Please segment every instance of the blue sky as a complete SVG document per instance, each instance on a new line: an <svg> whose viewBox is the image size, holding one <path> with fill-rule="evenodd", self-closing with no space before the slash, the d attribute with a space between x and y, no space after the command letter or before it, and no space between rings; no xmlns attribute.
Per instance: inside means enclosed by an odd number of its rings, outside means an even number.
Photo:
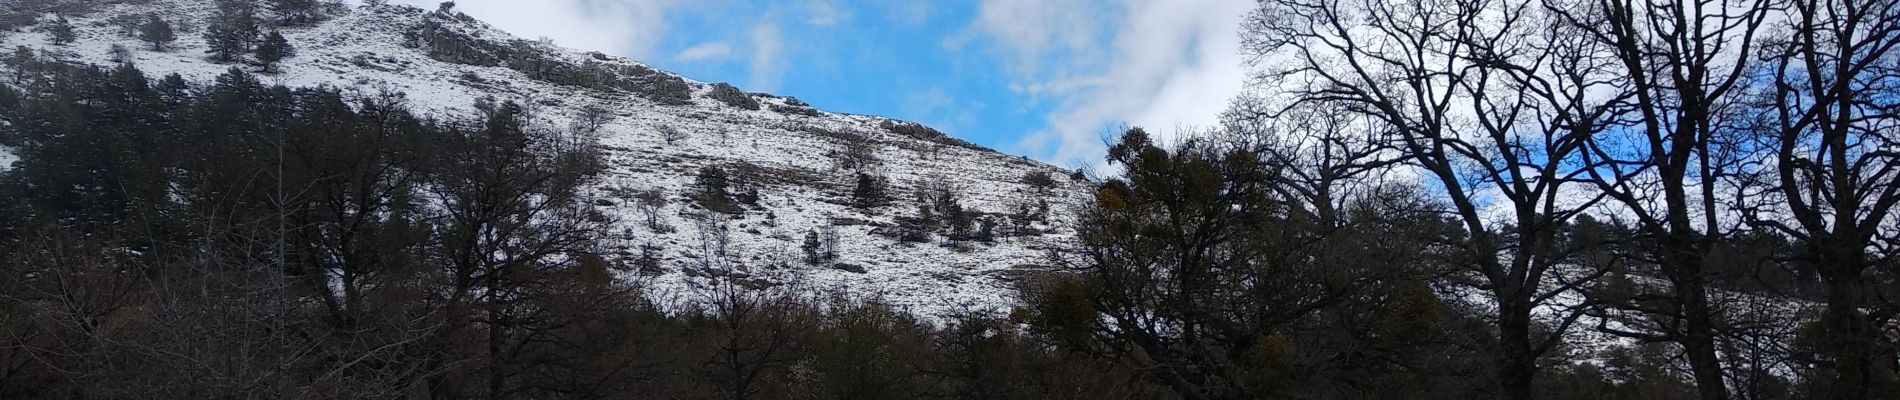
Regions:
<svg viewBox="0 0 1900 400"><path fill-rule="evenodd" d="M456 8L523 37L549 37L562 45L626 56L703 81L730 82L744 89L797 97L829 111L879 115L923 122L953 135L999 150L1070 167L1099 164L1103 137L1122 124L1140 125L1165 134L1181 127L1210 126L1228 99L1240 91L1246 74L1237 51L1236 26L1252 4L1247 0L780 0L460 0ZM396 0L432 8L437 0Z"/></svg>

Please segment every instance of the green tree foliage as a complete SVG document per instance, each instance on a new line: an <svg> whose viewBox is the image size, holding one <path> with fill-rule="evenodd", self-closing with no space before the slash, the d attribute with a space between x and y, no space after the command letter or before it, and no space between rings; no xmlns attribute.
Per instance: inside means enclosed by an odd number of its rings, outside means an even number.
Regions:
<svg viewBox="0 0 1900 400"><path fill-rule="evenodd" d="M873 209L888 203L888 183L885 178L867 173L857 173L852 193L852 205L861 209Z"/></svg>
<svg viewBox="0 0 1900 400"><path fill-rule="evenodd" d="M1026 317L1031 326L1073 349L1113 355L1154 371L1154 379L1186 398L1228 399L1315 395L1304 391L1332 380L1367 385L1398 375L1399 366L1375 360L1444 339L1436 328L1452 317L1423 282L1433 267L1424 256L1436 225L1407 211L1412 198L1401 193L1368 201L1347 229L1331 229L1288 209L1274 197L1271 177L1247 149L1193 140L1172 149L1156 146L1145 132L1133 128L1109 150L1109 161L1126 169L1122 177L1099 185L1093 206L1077 229L1083 244L1076 275L1056 277L1030 288Z"/></svg>
<svg viewBox="0 0 1900 400"><path fill-rule="evenodd" d="M244 54L249 53L257 41L261 31L256 14L257 9L253 0L217 0L215 13L208 21L204 30L204 37L208 47L207 51L214 61L225 63L238 61Z"/></svg>
<svg viewBox="0 0 1900 400"><path fill-rule="evenodd" d="M150 15L148 20L139 26L138 32L138 36L141 40L151 44L152 51L165 51L167 45L168 45L176 40L175 32L170 23L156 15Z"/></svg>
<svg viewBox="0 0 1900 400"><path fill-rule="evenodd" d="M724 213L735 214L745 211L731 193L731 182L730 175L722 168L709 166L701 168L695 176L694 185L695 192L691 195L700 206L708 210Z"/></svg>
<svg viewBox="0 0 1900 400"><path fill-rule="evenodd" d="M281 61L294 55L295 50L292 44L282 35L276 31L272 31L258 44L254 52L254 57L261 66L263 72L271 72L274 66Z"/></svg>
<svg viewBox="0 0 1900 400"><path fill-rule="evenodd" d="M9 119L22 147L16 151L23 165L48 168L22 168L12 176L19 184L42 189L20 194L16 199L33 203L41 216L87 226L113 226L167 206L166 181L160 174L168 159L156 149L168 148L178 142L177 131L166 125L166 119L151 117L171 114L141 71L124 65L112 70L70 70L73 79L91 80L92 84L46 86L57 82L30 82L42 91L19 104L18 114Z"/></svg>
<svg viewBox="0 0 1900 400"><path fill-rule="evenodd" d="M1046 171L1035 171L1026 174L1022 177L1021 182L1030 187L1038 195L1047 195L1056 185L1053 175Z"/></svg>
<svg viewBox="0 0 1900 400"><path fill-rule="evenodd" d="M303 26L313 24L320 21L324 18L322 11L324 5L318 0L265 0L265 4L268 8L277 18L277 24L284 26Z"/></svg>
<svg viewBox="0 0 1900 400"><path fill-rule="evenodd" d="M70 23L64 16L58 16L49 22L45 29L47 33L51 36L51 40L54 45L64 45L72 43L76 38L75 28Z"/></svg>

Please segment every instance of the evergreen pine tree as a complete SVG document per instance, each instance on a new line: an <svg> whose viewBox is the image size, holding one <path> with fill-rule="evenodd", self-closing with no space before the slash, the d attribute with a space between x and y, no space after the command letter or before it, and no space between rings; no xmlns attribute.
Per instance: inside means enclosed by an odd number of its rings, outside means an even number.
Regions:
<svg viewBox="0 0 1900 400"><path fill-rule="evenodd" d="M978 220L978 228L975 239L984 243L990 243L994 241L995 237L995 223L994 219L986 217Z"/></svg>
<svg viewBox="0 0 1900 400"><path fill-rule="evenodd" d="M1028 173L1022 178L1022 182L1034 190L1037 195L1042 196L1046 196L1048 192L1054 188L1056 184L1052 175L1046 171L1037 171Z"/></svg>
<svg viewBox="0 0 1900 400"><path fill-rule="evenodd" d="M320 20L319 10L321 6L317 0L266 0L270 9L276 16L280 26L298 26L307 25Z"/></svg>
<svg viewBox="0 0 1900 400"><path fill-rule="evenodd" d="M111 61L120 64L128 64L132 62L132 58L130 50L123 45L114 43L110 47L108 53Z"/></svg>
<svg viewBox="0 0 1900 400"><path fill-rule="evenodd" d="M248 52L260 33L255 15L255 5L248 0L219 0L217 7L217 12L211 19L205 31L205 38L209 48L207 52L212 55L212 60L219 62L233 62L238 60L240 56Z"/></svg>
<svg viewBox="0 0 1900 400"><path fill-rule="evenodd" d="M823 244L817 231L810 231L807 235L801 248L803 250L807 264L818 265L824 262Z"/></svg>
<svg viewBox="0 0 1900 400"><path fill-rule="evenodd" d="M695 196L701 206L712 211L732 214L744 211L735 203L731 193L729 175L721 168L708 166L701 169L695 179L695 185L698 192Z"/></svg>
<svg viewBox="0 0 1900 400"><path fill-rule="evenodd" d="M853 205L859 208L873 208L883 205L887 199L886 188L887 184L882 178L866 173L858 173L856 183L853 192Z"/></svg>
<svg viewBox="0 0 1900 400"><path fill-rule="evenodd" d="M276 63L294 54L294 49L287 39L278 32L272 30L257 47L254 55L262 68L263 72L271 72Z"/></svg>
<svg viewBox="0 0 1900 400"><path fill-rule="evenodd" d="M26 46L19 46L10 54L2 60L6 66L14 71L13 78L13 84L20 84L24 82L24 79L35 65L36 61L34 50Z"/></svg>
<svg viewBox="0 0 1900 400"><path fill-rule="evenodd" d="M61 16L53 20L47 27L47 31L52 37L52 43L56 45L65 45L74 41L76 36L75 29L65 17Z"/></svg>
<svg viewBox="0 0 1900 400"><path fill-rule="evenodd" d="M176 36L172 25L156 15L148 16L148 21L139 27L139 38L144 41L150 43L154 51L165 51L166 45L176 40Z"/></svg>

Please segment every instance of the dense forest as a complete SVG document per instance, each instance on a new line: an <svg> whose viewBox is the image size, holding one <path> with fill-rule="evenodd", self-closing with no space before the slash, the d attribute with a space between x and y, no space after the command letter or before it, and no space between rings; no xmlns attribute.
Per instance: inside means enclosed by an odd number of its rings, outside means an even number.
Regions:
<svg viewBox="0 0 1900 400"><path fill-rule="evenodd" d="M469 116L423 117L398 92L271 86L259 80L295 48L258 24L295 24L321 16L298 14L205 28L210 39L236 34L211 59L257 61L204 83L132 65L82 65L22 47L0 57L0 146L19 157L0 177L0 399L650 399L1900 399L1900 184L1900 115L1900 2L1843 0L1518 2L1405 0L1343 3L1263 0L1242 30L1258 70L1252 94L1233 101L1220 127L1179 138L1128 128L1113 138L1072 249L1051 254L1047 271L1020 280L1019 307L920 317L871 297L719 277L702 293L660 293L643 285L643 272L664 268L653 254L615 254L617 217L597 209L604 164L596 126L553 123L531 105L490 98L476 100ZM858 174L846 204L962 214L956 202L895 198L875 175ZM697 199L707 207L737 207L722 170L706 170L689 193L648 193ZM127 23L158 52L175 38L172 23L155 18ZM989 224L947 216L960 238L992 240ZM814 232L794 260L827 258L826 241Z"/></svg>

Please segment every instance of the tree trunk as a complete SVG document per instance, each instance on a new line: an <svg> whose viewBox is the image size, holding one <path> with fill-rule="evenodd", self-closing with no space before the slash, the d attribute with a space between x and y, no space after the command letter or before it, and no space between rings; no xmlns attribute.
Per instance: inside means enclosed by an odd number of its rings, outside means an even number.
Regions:
<svg viewBox="0 0 1900 400"><path fill-rule="evenodd" d="M1864 279L1861 266L1865 263L1860 249L1843 246L1829 246L1819 249L1820 268L1827 289L1825 310L1821 322L1823 329L1819 349L1831 364L1824 373L1828 375L1824 398L1834 400L1867 399L1872 395L1870 387L1875 383L1873 376L1878 360L1874 359L1875 337L1878 333L1867 316L1859 307L1862 297Z"/></svg>
<svg viewBox="0 0 1900 400"><path fill-rule="evenodd" d="M488 287L489 299L486 303L488 316L486 352L488 364L487 379L487 399L492 400L503 399L504 381L503 366L503 342L505 338L502 321L502 312L497 293L497 286L493 283L496 278L491 277Z"/></svg>
<svg viewBox="0 0 1900 400"><path fill-rule="evenodd" d="M1677 299L1684 317L1685 332L1681 341L1697 387L1700 400L1726 400L1728 396L1724 371L1717 355L1717 343L1713 314L1706 295L1706 285L1695 263L1682 263L1673 274Z"/></svg>
<svg viewBox="0 0 1900 400"><path fill-rule="evenodd" d="M1497 371L1498 375L1498 390L1497 397L1502 400L1528 400L1532 398L1532 382L1537 369L1537 358L1530 340L1531 306L1527 300L1511 298L1506 291L1500 291L1499 304Z"/></svg>

